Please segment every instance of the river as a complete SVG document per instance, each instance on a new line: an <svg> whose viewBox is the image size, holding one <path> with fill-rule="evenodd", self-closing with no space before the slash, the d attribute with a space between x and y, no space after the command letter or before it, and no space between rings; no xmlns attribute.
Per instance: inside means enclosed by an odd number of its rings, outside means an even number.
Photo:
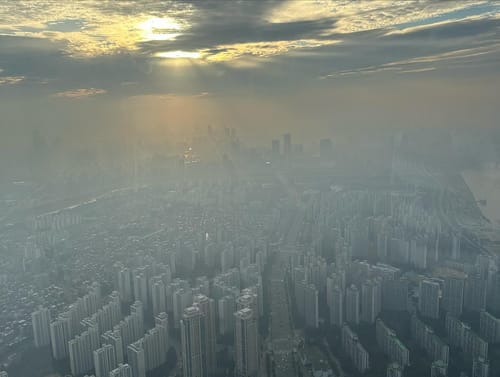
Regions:
<svg viewBox="0 0 500 377"><path fill-rule="evenodd" d="M462 172L462 176L472 192L476 200L486 200L486 205L478 204L484 216L488 218L491 221L492 225L500 226L500 168L497 168L488 166L481 169L475 170L467 170Z"/></svg>

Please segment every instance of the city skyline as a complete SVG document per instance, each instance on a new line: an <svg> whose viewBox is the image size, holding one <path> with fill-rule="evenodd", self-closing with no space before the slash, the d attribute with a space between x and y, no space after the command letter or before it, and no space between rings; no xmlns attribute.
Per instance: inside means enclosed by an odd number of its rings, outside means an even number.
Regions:
<svg viewBox="0 0 500 377"><path fill-rule="evenodd" d="M71 5L56 1L1 1L0 6L0 109L3 115L0 144L3 155L25 156L35 129L50 139L51 148L97 148L104 143L111 145L139 142L170 142L189 139L195 130L209 126L237 128L238 134L252 143L261 143L277 134L291 131L300 139L335 137L344 140L364 134L403 128L489 128L497 126L498 112L497 100L499 47L500 4L496 2L368 2L249 1L227 4L221 1L205 2L103 1L83 1Z"/></svg>

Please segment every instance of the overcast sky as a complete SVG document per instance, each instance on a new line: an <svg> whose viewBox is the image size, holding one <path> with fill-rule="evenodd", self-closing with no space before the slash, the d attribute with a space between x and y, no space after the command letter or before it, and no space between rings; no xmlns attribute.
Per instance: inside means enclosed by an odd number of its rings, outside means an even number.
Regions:
<svg viewBox="0 0 500 377"><path fill-rule="evenodd" d="M335 132L357 132L384 127L450 126L469 127L498 127L500 115L500 3L480 1L261 1L54 1L0 0L0 146L3 152L23 151L30 146L33 128L62 144L82 144L122 137L187 137L187 130L208 125L236 127L242 136L253 142L266 140L288 130L305 140L328 136L335 137Z"/></svg>

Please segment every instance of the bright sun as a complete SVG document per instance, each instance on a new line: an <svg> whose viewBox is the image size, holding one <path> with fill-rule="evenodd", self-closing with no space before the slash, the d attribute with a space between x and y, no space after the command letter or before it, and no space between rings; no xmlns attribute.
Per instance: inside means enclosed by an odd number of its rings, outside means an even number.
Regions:
<svg viewBox="0 0 500 377"><path fill-rule="evenodd" d="M182 25L173 19L169 18L150 18L140 23L138 26L142 32L144 40L172 40L179 36L180 32L183 28Z"/></svg>
<svg viewBox="0 0 500 377"><path fill-rule="evenodd" d="M179 51L174 51L160 52L155 54L155 56L160 58L181 59L198 59L201 57L201 53L193 51L183 51L177 50Z"/></svg>

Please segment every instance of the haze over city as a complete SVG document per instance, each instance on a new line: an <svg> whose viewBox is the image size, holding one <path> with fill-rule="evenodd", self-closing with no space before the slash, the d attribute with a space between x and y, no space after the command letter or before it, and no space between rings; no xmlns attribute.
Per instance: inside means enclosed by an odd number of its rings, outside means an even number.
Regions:
<svg viewBox="0 0 500 377"><path fill-rule="evenodd" d="M0 377L360 377L500 377L500 1L181 0L177 1L129 0L0 0Z"/></svg>

